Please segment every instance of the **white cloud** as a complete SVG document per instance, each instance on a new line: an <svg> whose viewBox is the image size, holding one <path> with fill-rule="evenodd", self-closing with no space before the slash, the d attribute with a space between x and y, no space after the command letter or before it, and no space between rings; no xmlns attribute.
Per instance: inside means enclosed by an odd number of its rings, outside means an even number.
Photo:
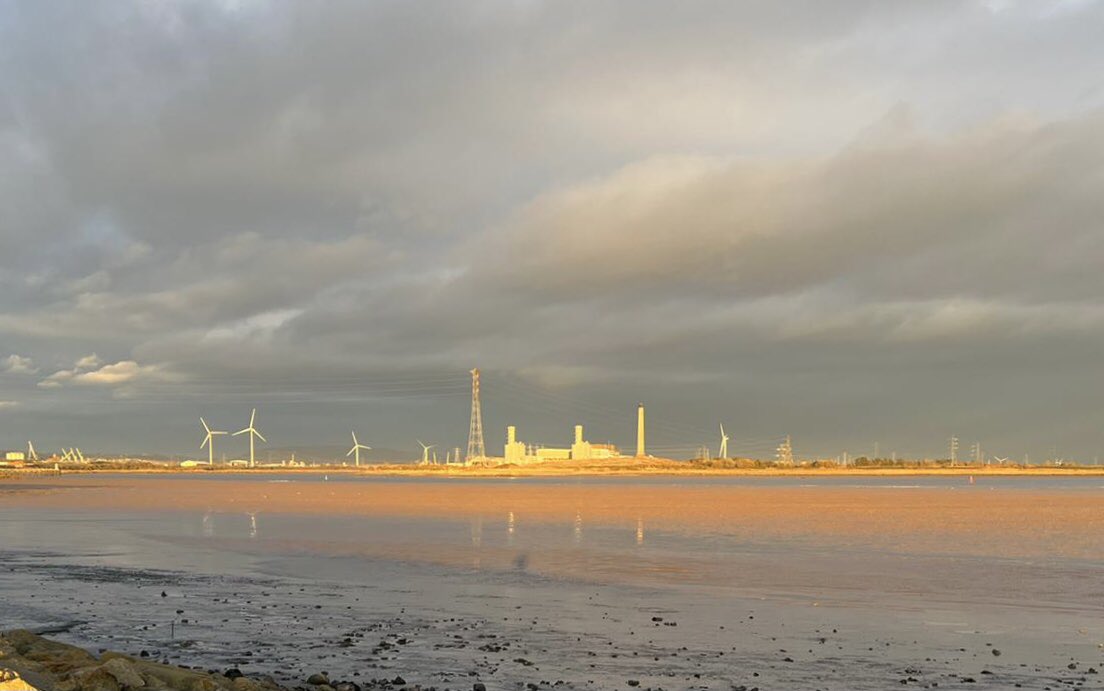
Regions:
<svg viewBox="0 0 1104 691"><path fill-rule="evenodd" d="M73 369L58 370L38 383L40 388L58 388L64 385L113 387L140 382L163 381L170 381L178 378L161 365L141 365L133 360L125 360L110 364L104 364L95 354L79 359Z"/></svg>
<svg viewBox="0 0 1104 691"><path fill-rule="evenodd" d="M0 409L13 409L21 406L20 402L17 401L7 400L0 400Z"/></svg>
<svg viewBox="0 0 1104 691"><path fill-rule="evenodd" d="M35 374L40 370L34 364L31 358L21 356L17 354L12 354L0 361L0 372L15 374Z"/></svg>
<svg viewBox="0 0 1104 691"><path fill-rule="evenodd" d="M94 369L101 366L103 362L95 353L81 358L75 363L75 370L87 370Z"/></svg>
<svg viewBox="0 0 1104 691"><path fill-rule="evenodd" d="M105 386L115 386L130 383L141 380L163 380L171 378L162 367L155 365L140 365L131 359L104 366L96 370L77 374L73 378L74 383L80 385Z"/></svg>

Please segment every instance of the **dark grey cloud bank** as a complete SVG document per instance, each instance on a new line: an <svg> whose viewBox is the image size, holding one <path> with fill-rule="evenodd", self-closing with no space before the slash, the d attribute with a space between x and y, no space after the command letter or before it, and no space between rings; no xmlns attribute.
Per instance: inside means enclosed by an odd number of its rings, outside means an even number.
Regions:
<svg viewBox="0 0 1104 691"><path fill-rule="evenodd" d="M766 453L773 438L793 433L799 454L865 453L879 440L883 450L934 456L952 433L1006 455L1094 457L1100 448L1104 265L1104 52L1097 46L1104 9L1098 2L756 3L242 3L9 3L0 10L0 445L71 446L110 451L185 451L199 441L197 415L239 428L255 404L264 433L278 445L342 442L352 426L375 446L413 449L416 435L453 447L465 442L468 367L485 368L488 436L494 447L508 421L534 442L560 442L578 420L597 438L630 443L634 402L648 401L656 444L675 450L715 442L713 428L723 420L739 453Z"/></svg>

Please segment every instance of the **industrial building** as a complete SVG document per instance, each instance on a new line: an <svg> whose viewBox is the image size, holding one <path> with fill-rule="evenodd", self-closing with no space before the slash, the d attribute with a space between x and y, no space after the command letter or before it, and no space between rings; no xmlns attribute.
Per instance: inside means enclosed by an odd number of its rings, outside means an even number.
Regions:
<svg viewBox="0 0 1104 691"><path fill-rule="evenodd" d="M504 463L522 465L550 461L575 461L598 460L614 458L621 456L620 450L615 445L592 443L584 440L583 425L576 425L574 431L574 441L570 447L535 447L518 440L516 426L507 426L507 437L504 449Z"/></svg>

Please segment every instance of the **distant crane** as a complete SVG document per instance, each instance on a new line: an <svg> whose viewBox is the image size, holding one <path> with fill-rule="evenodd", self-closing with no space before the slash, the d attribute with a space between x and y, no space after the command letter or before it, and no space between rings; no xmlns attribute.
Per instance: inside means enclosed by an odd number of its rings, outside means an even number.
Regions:
<svg viewBox="0 0 1104 691"><path fill-rule="evenodd" d="M354 430L352 433L352 437L354 444L352 448L346 455L347 457L355 454L355 465L359 468L360 462L359 453L361 449L370 450L372 447L360 444L358 441Z"/></svg>
<svg viewBox="0 0 1104 691"><path fill-rule="evenodd" d="M421 464L423 465L427 465L430 463L429 456L429 451L435 448L435 445L429 445L425 444L419 440L417 440L419 444L423 449L423 456Z"/></svg>
<svg viewBox="0 0 1104 691"><path fill-rule="evenodd" d="M724 459L728 457L728 444L729 438L726 434L722 422L720 425L721 440L718 457Z"/></svg>
<svg viewBox="0 0 1104 691"><path fill-rule="evenodd" d="M234 433L232 436L236 436L248 433L250 442L250 453L249 468L255 467L255 438L259 438L263 441L267 443L267 441L259 431L255 427L255 423L256 409L254 408L251 415L249 426L246 428Z"/></svg>
<svg viewBox="0 0 1104 691"><path fill-rule="evenodd" d="M201 445L201 450L205 445L208 449L209 453L209 466L213 466L213 437L217 435L225 435L229 432L212 430L205 421L203 417L200 417L201 424L206 432L206 436Z"/></svg>

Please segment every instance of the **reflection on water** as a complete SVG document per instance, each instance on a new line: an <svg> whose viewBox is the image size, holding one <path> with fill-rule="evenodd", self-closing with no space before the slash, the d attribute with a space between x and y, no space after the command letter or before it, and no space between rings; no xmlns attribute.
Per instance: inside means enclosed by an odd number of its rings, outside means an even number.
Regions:
<svg viewBox="0 0 1104 691"><path fill-rule="evenodd" d="M129 631L136 650L149 646L146 624L168 627L177 607L188 609L189 640L208 638L210 655L225 654L227 641L246 648L263 639L276 669L318 664L318 654L293 633L281 638L271 632L329 627L328 640L339 640L355 627L393 622L404 637L421 625L422 639L399 653L405 660L379 658L394 673L474 669L488 654L481 646L461 647L474 632L527 648L503 650L488 663L513 683L530 681L532 669L508 666L520 656L536 660L546 674L573 680L569 688L623 688L626 680L654 673L647 685L687 689L703 671L715 688L729 688L735 670L759 669L754 682L765 688L887 689L886 668L905 669L953 650L978 652L986 669L1022 670L1021 662L1085 659L1104 638L1104 613L1099 584L1104 581L1104 551L1089 511L1070 510L1064 498L1042 497L1052 504L1048 514L1033 504L1032 519L1049 514L1060 528L1064 552L1019 553L1033 525L1009 523L1021 495L995 502L990 492L926 494L941 504L924 508L952 527L927 540L900 541L899 512L870 513L872 500L918 503L913 490L870 490L854 505L831 505L836 490L804 493L783 509L765 504L745 516L722 512L732 499L719 494L695 522L666 520L656 507L692 505L679 493L617 496L605 490L589 503L569 496L553 513L543 503L511 495L448 506L449 511L430 515L296 513L244 502L220 512L203 503L188 510L146 511L0 508L0 553L23 550L40 570L0 569L0 620L37 623L81 615L107 635ZM50 578L52 598L37 609L16 610L22 593ZM148 596L151 613L165 612L160 625L114 603ZM325 664L363 672L364 656L345 659L330 655ZM817 654L776 669L782 648ZM873 526L866 532L850 531L854 521L823 527L850 515ZM976 520L980 500L1000 531ZM89 582L117 589L103 596L89 589ZM237 616L227 617L226 598L231 591ZM101 572L69 568L82 562L105 570ZM130 582L109 569L132 569ZM958 688L955 679L941 679L940 687ZM987 643L1005 651L997 662ZM854 683L861 670L874 681ZM674 669L686 684L665 678ZM598 661L588 653L609 648ZM177 580L172 571L196 576Z"/></svg>
<svg viewBox="0 0 1104 691"><path fill-rule="evenodd" d="M478 516L471 519L470 523L471 527L471 537L472 545L477 548L481 546L482 542L483 524L483 518Z"/></svg>

